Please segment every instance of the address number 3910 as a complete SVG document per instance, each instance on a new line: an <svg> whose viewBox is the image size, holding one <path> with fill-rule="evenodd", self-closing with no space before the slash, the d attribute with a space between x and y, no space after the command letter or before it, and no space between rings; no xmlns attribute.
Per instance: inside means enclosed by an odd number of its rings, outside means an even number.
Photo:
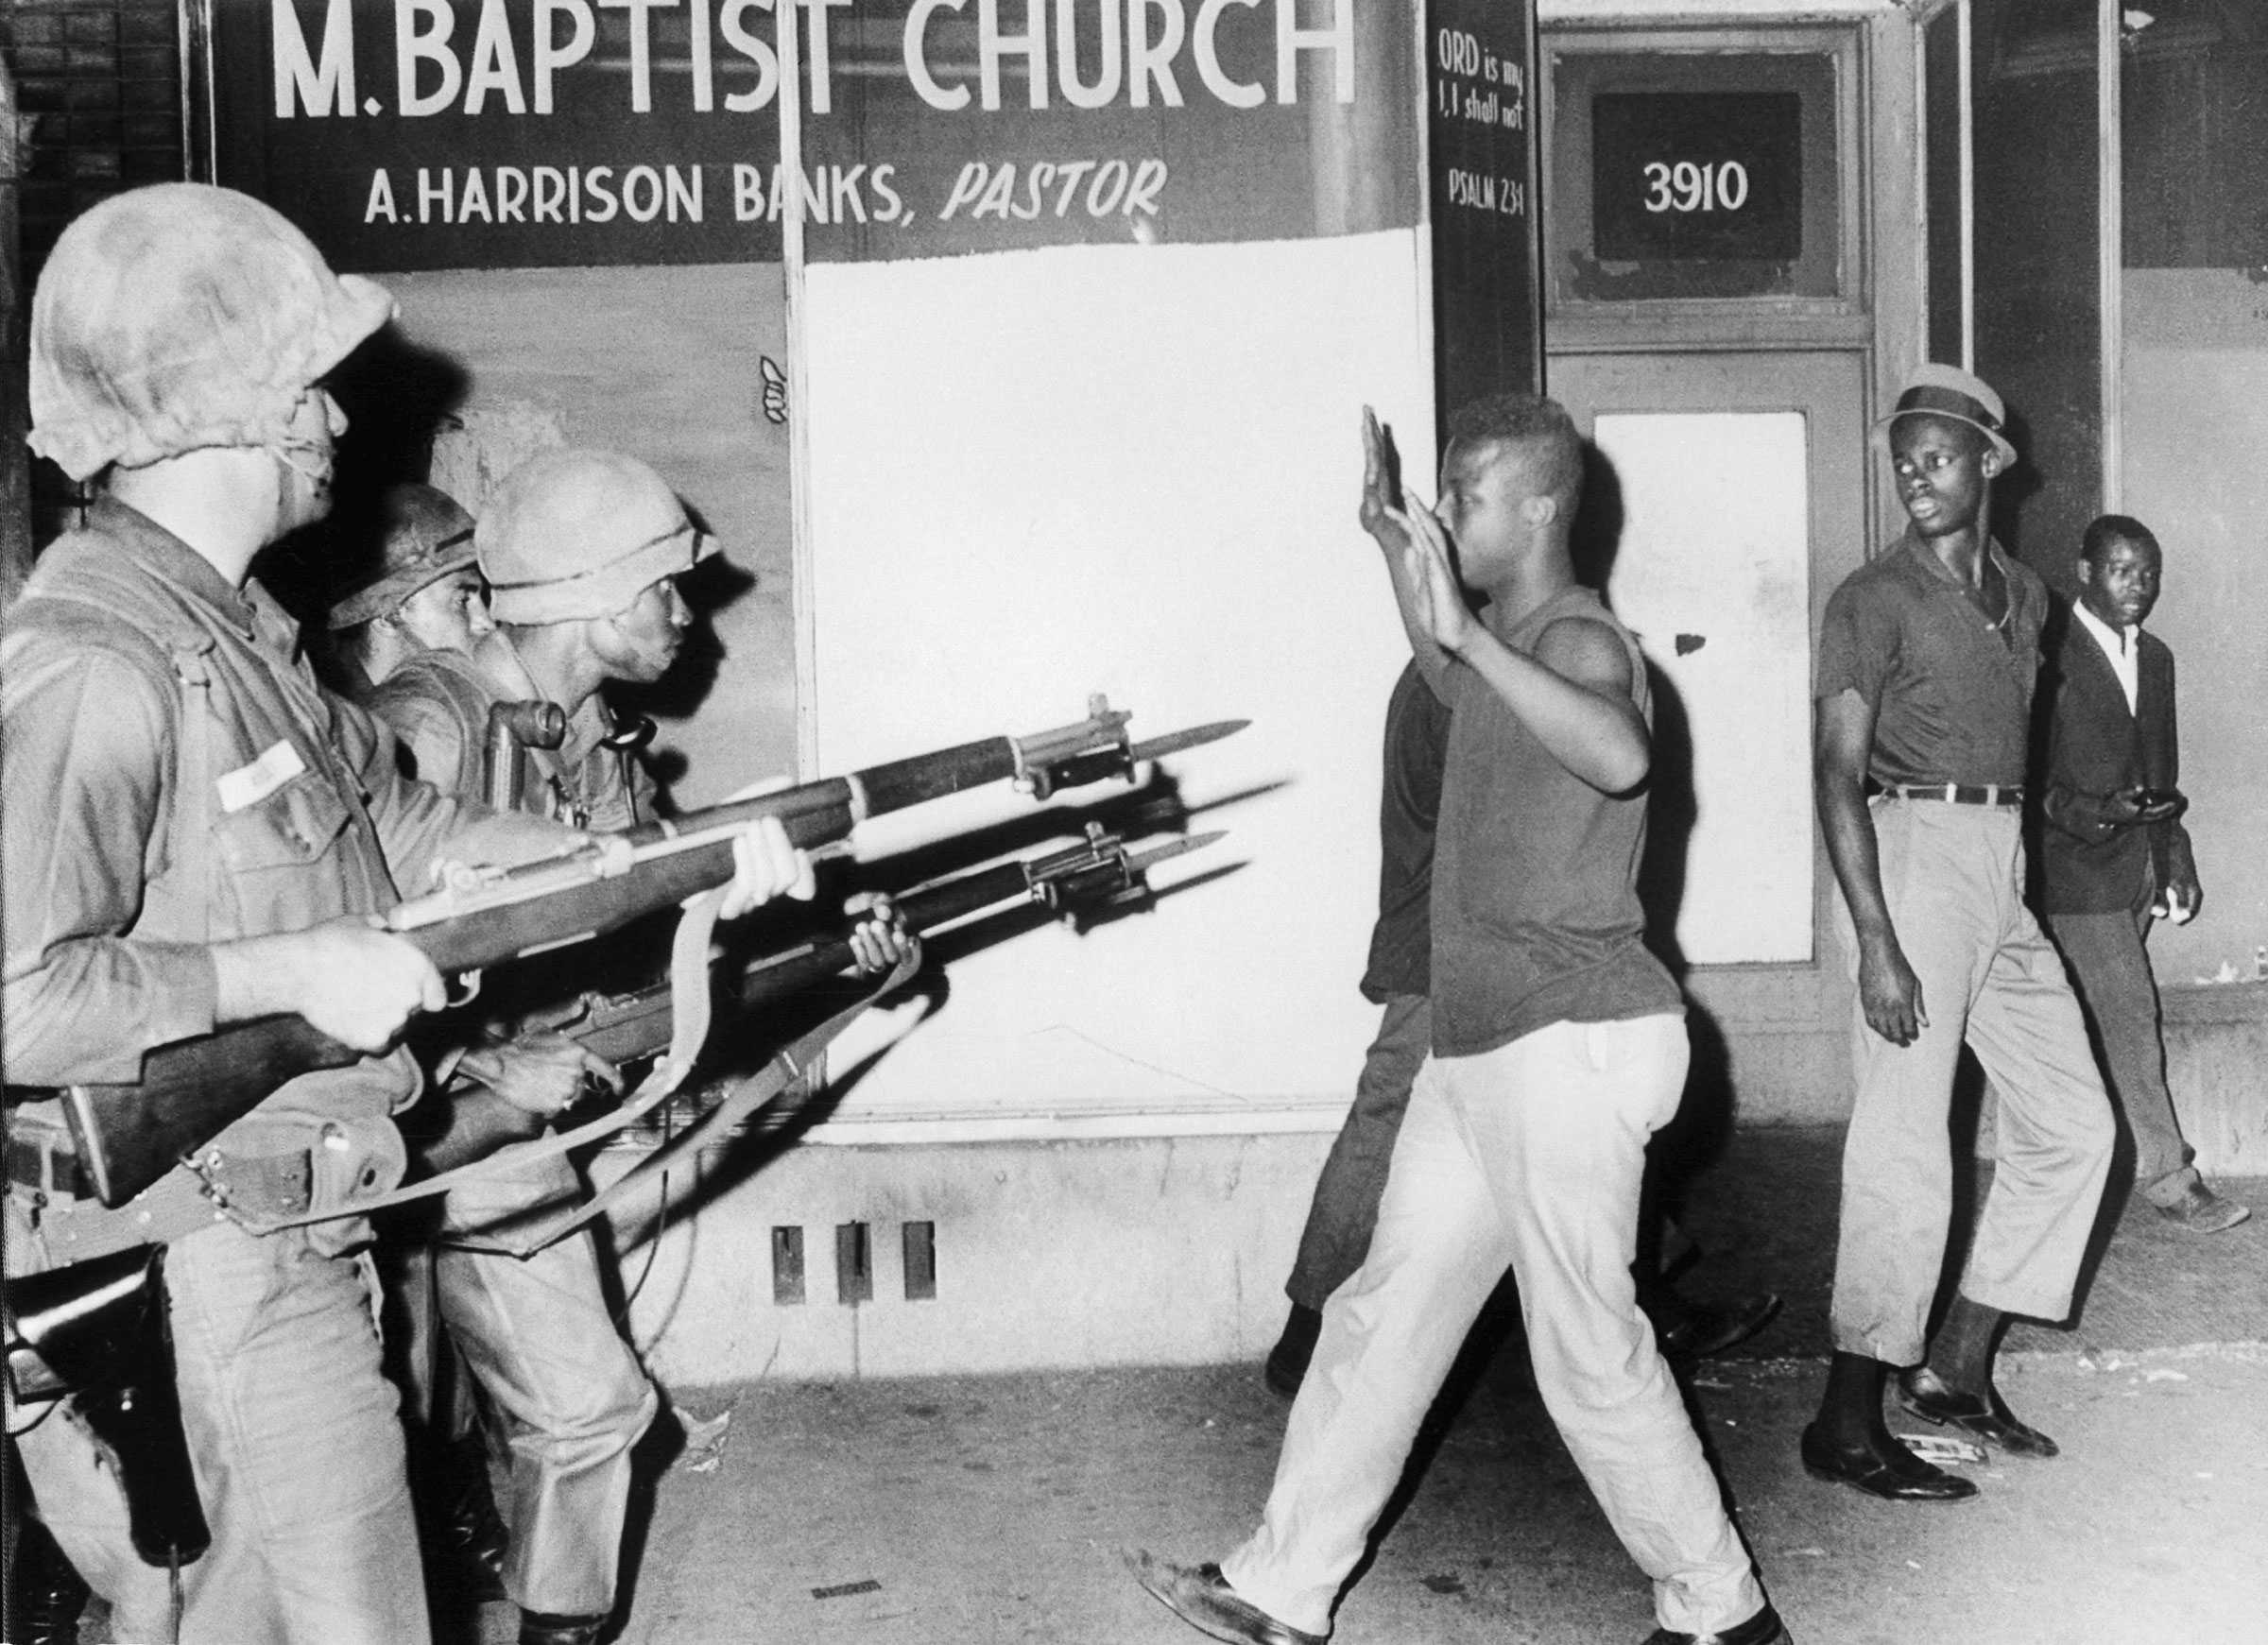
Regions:
<svg viewBox="0 0 2268 1645"><path fill-rule="evenodd" d="M1744 165L1735 160L1711 164L1682 161L1672 164L1660 162L1650 163L1642 168L1648 188L1644 208L1650 213L1737 212L1745 204L1749 194L1749 178Z"/></svg>

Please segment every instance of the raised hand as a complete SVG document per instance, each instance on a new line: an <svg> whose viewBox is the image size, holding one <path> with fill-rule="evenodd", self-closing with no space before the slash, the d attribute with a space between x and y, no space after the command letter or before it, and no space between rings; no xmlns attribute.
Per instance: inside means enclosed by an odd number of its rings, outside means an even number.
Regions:
<svg viewBox="0 0 2268 1645"><path fill-rule="evenodd" d="M1418 506L1406 512L1399 508L1389 510L1389 519L1405 536L1404 560L1413 585L1420 591L1415 615L1422 628L1443 651L1461 653L1476 625L1453 568L1447 533L1432 511Z"/></svg>
<svg viewBox="0 0 2268 1645"><path fill-rule="evenodd" d="M1362 439L1365 458L1363 487L1357 519L1363 529L1390 553L1399 553L1407 545L1406 534L1394 519L1402 500L1393 475L1393 465L1389 448L1390 437L1367 404L1362 413Z"/></svg>

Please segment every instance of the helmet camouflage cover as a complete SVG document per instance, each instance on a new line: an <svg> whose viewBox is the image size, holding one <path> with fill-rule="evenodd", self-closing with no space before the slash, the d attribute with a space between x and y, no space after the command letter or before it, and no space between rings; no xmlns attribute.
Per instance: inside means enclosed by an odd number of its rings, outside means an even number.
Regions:
<svg viewBox="0 0 2268 1645"><path fill-rule="evenodd" d="M100 202L65 228L38 283L31 312L29 390L33 449L81 480L112 464L133 468L202 448L282 444L296 408L310 388L394 314L393 299L381 285L356 275L335 275L312 243L279 213L247 196L210 185L174 182L132 190Z"/></svg>

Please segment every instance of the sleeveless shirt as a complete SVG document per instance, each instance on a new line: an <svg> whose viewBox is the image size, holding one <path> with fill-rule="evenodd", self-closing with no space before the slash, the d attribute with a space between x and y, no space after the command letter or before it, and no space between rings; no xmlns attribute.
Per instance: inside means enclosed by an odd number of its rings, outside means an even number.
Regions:
<svg viewBox="0 0 2268 1645"><path fill-rule="evenodd" d="M1459 1057L1490 1052L1555 1021L1604 1021L1683 1010L1677 985L1641 940L1642 914L1635 887L1647 817L1644 792L1614 797L1599 792L1563 766L1475 670L1458 663L1448 674L1452 716L1434 879L1432 971L1435 1054ZM1538 639L1553 622L1569 619L1599 623L1617 636L1630 660L1632 699L1651 725L1650 691L1638 643L1590 590L1576 586L1551 598L1503 637L1510 648L1531 657Z"/></svg>

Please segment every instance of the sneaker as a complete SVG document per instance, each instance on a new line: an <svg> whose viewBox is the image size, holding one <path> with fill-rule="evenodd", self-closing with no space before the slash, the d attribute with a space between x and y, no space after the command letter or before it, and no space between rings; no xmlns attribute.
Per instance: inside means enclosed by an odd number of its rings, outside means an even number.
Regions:
<svg viewBox="0 0 2268 1645"><path fill-rule="evenodd" d="M2207 1234L2225 1231L2245 1222L2252 1214L2250 1207L2217 1193L2200 1180L2191 1180L2181 1199L2171 1205L2161 1205L2156 1208L2162 1217L2193 1232Z"/></svg>

